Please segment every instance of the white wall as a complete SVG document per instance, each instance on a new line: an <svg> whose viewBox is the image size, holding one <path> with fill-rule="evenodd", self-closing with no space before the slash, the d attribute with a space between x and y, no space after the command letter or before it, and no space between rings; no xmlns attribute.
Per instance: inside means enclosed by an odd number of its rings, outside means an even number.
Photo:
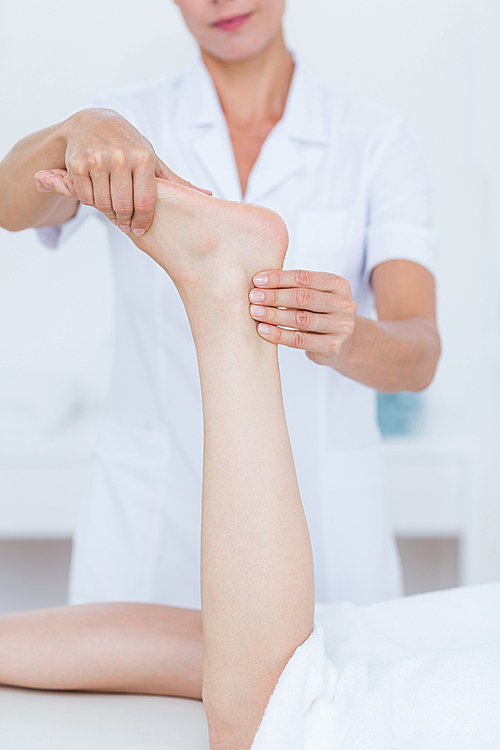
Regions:
<svg viewBox="0 0 500 750"><path fill-rule="evenodd" d="M439 315L445 350L436 380L426 396L428 417L422 439L438 445L457 442L473 450L470 525L486 553L474 562L476 581L500 576L500 555L496 542L500 530L498 450L499 446L500 302L500 139L500 4L498 0L422 0L412 3L392 0L289 0L286 22L289 43L322 76L404 110L424 143L435 185L436 223L442 242L439 281ZM60 253L42 249L32 231L12 235L0 229L0 469L15 466L39 465L40 455L57 467L65 455L83 463L93 439L97 414L106 384L112 338L112 283L108 256L99 225L89 223ZM59 120L90 103L93 93L100 88L141 81L186 66L195 50L173 1L144 0L140 3L89 0L81 6L59 0L4 4L0 26L0 158L21 136ZM72 505L61 532L71 524ZM29 502L25 491L19 502Z"/></svg>

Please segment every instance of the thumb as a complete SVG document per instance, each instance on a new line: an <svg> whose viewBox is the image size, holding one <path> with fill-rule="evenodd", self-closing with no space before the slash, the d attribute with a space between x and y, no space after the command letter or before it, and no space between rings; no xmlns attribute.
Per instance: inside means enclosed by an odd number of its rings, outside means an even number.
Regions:
<svg viewBox="0 0 500 750"><path fill-rule="evenodd" d="M166 166L162 160L157 157L156 156L155 176L170 182L176 183L211 196L212 192L196 186L180 177Z"/></svg>

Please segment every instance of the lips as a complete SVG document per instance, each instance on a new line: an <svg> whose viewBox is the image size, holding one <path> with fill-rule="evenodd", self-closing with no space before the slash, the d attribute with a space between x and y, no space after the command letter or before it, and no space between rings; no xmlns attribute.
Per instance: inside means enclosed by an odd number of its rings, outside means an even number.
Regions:
<svg viewBox="0 0 500 750"><path fill-rule="evenodd" d="M246 21L250 17L250 13L241 15L235 16L217 21L212 25L221 30L227 31L231 31L240 28Z"/></svg>

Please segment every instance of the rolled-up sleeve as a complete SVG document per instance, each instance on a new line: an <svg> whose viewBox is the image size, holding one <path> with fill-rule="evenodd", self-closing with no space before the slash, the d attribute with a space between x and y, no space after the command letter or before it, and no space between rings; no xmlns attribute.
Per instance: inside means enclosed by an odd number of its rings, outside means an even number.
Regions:
<svg viewBox="0 0 500 750"><path fill-rule="evenodd" d="M412 261L423 266L435 275L438 243L432 224L432 194L427 166L420 143L402 116L374 151L369 186L369 206L365 254L364 281L368 283L372 269L385 261L399 259Z"/></svg>

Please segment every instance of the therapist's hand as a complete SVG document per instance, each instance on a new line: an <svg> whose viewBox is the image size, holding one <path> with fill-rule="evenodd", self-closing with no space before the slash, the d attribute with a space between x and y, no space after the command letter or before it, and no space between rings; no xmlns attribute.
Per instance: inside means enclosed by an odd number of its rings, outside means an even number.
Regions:
<svg viewBox="0 0 500 750"><path fill-rule="evenodd" d="M261 272L253 278L254 288L249 292L251 317L258 323L257 329L262 338L274 343L305 350L308 357L314 362L335 367L347 353L354 332L357 306L352 297L349 281L332 273L300 270L279 271L271 270Z"/></svg>
<svg viewBox="0 0 500 750"><path fill-rule="evenodd" d="M156 204L156 177L191 187L195 187L178 176L168 168L156 154L150 142L134 127L114 110L101 108L91 108L76 113L61 126L60 132L65 144L65 161L66 169L42 170L35 175L38 191L54 191L62 196L76 198L83 204L95 207L127 234L132 230L139 237L150 228Z"/></svg>

